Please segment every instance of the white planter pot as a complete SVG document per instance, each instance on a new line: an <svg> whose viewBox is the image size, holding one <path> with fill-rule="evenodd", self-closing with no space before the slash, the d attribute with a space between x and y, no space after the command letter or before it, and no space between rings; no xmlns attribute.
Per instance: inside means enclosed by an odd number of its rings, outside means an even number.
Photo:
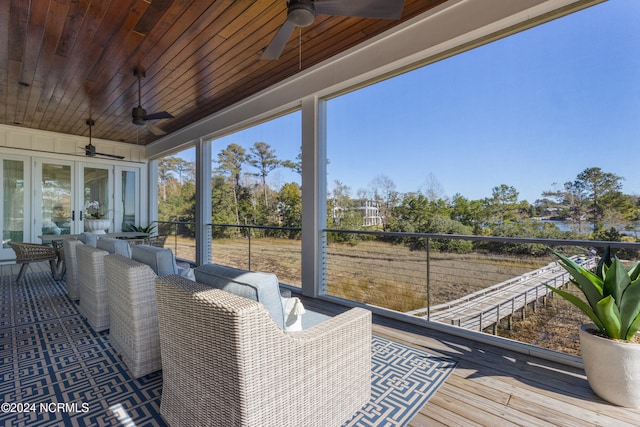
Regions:
<svg viewBox="0 0 640 427"><path fill-rule="evenodd" d="M580 332L580 343L584 367L590 387L597 395L611 403L625 407L636 408L640 407L640 344L616 341L588 333L587 329L598 329L594 324L581 325Z"/></svg>
<svg viewBox="0 0 640 427"><path fill-rule="evenodd" d="M110 226L112 222L108 219L85 219L84 222L85 231L95 234L105 234L105 232Z"/></svg>

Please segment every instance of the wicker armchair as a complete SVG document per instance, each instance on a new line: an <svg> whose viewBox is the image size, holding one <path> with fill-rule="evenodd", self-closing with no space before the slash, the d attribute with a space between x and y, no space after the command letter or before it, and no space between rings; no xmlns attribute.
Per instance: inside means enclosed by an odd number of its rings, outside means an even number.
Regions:
<svg viewBox="0 0 640 427"><path fill-rule="evenodd" d="M155 289L155 281L156 275L149 266L117 254L112 254L104 257L104 265L106 277L110 324L109 336L111 344L124 361L134 378L138 378L161 369L160 347Z"/></svg>
<svg viewBox="0 0 640 427"><path fill-rule="evenodd" d="M110 253L116 253L130 257L131 249L127 241L111 238L101 238L96 241L96 248L87 244L77 246L78 277L80 300L79 311L97 333L109 329L110 324L104 261L104 257Z"/></svg>
<svg viewBox="0 0 640 427"><path fill-rule="evenodd" d="M78 272L77 249L78 245L83 245L82 241L69 238L63 240L64 258L66 269L66 278L65 282L68 296L71 300L75 301L79 300L80 296L79 291Z"/></svg>
<svg viewBox="0 0 640 427"><path fill-rule="evenodd" d="M53 247L47 245L16 242L7 242L16 254L16 264L22 264L15 283L20 283L31 262L49 261L52 275L56 280L57 276L57 270L56 266L57 252Z"/></svg>
<svg viewBox="0 0 640 427"><path fill-rule="evenodd" d="M371 365L371 313L365 309L355 308L301 332L285 332L275 323L263 304L175 276L156 277L156 285L163 373L163 388L160 413L170 426L248 426L273 427L340 426L370 399Z"/></svg>
<svg viewBox="0 0 640 427"><path fill-rule="evenodd" d="M78 263L78 283L80 303L78 309L80 313L84 316L89 324L96 332L100 332L109 329L109 312L107 296L106 280L104 266L104 258L109 252L85 244L76 246L77 261Z"/></svg>

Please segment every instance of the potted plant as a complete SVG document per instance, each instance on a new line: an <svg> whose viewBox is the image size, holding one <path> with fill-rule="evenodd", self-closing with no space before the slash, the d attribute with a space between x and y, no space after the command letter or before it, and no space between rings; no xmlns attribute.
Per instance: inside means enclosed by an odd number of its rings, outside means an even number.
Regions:
<svg viewBox="0 0 640 427"><path fill-rule="evenodd" d="M145 233L150 235L154 233L156 230L156 226L152 224L151 224L147 226L137 226L133 224L129 223L124 231Z"/></svg>
<svg viewBox="0 0 640 427"><path fill-rule="evenodd" d="M559 260L560 265L572 276L571 281L584 295L586 302L577 296L563 290L547 285L549 289L571 302L587 315L594 322L580 327L580 346L585 370L589 384L595 393L609 402L626 407L640 407L640 348L637 333L640 328L640 260L627 269L616 256L612 260L608 246L593 273L569 258L554 251Z"/></svg>
<svg viewBox="0 0 640 427"><path fill-rule="evenodd" d="M96 234L104 234L107 229L111 226L111 220L107 218L108 212L104 212L99 201L86 201L85 204L86 217L84 221L86 231Z"/></svg>

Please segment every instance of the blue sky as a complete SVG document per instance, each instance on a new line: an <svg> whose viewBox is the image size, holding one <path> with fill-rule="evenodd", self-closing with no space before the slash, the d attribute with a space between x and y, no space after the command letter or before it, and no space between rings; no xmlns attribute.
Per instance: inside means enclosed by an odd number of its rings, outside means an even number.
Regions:
<svg viewBox="0 0 640 427"><path fill-rule="evenodd" d="M640 195L640 0L612 0L605 3L389 80L328 101L328 188L337 179L350 187L353 197L380 175L390 177L399 192L422 191L436 183L443 197L459 193L470 199L489 197L493 188L502 184L514 186L522 199L533 203L544 191L572 180L586 168L597 167L625 178L623 192ZM300 114L295 113L214 141L213 156L230 143L237 143L247 148L257 141L268 142L280 158L294 160L300 148ZM270 176L271 185L277 186L300 177L285 170L276 170Z"/></svg>

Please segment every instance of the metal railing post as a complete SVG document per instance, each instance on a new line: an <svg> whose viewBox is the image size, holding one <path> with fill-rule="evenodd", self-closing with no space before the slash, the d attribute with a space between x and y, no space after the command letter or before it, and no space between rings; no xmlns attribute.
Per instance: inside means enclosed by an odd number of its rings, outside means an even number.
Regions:
<svg viewBox="0 0 640 427"><path fill-rule="evenodd" d="M247 229L248 241L248 270L251 271L251 229Z"/></svg>
<svg viewBox="0 0 640 427"><path fill-rule="evenodd" d="M426 284L427 288L426 292L427 314L427 320L430 321L430 240L427 236L426 241Z"/></svg>
<svg viewBox="0 0 640 427"><path fill-rule="evenodd" d="M176 221L176 222L174 225L174 253L177 257L177 244L178 226L178 221Z"/></svg>

